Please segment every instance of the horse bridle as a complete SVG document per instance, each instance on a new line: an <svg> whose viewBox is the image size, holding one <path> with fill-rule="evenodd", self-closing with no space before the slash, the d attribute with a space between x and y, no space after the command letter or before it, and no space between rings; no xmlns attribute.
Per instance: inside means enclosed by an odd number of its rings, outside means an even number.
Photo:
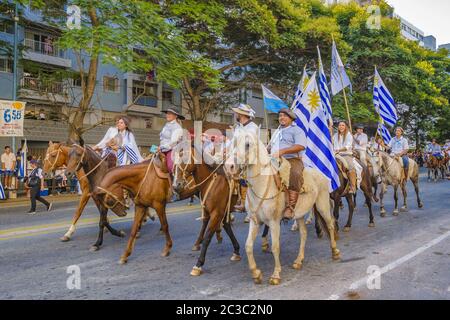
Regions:
<svg viewBox="0 0 450 320"><path fill-rule="evenodd" d="M81 146L77 144L72 145L82 149L83 151L82 155L78 163L75 168L75 171L79 171L81 168L82 163L84 160L85 155L86 151L86 148Z"/></svg>
<svg viewBox="0 0 450 320"><path fill-rule="evenodd" d="M125 203L124 203L115 195L109 191L101 187L97 186L97 188L105 193L106 193L105 199L104 199L103 203L106 208L112 210L119 204L120 204L127 209L129 209L129 206ZM109 205L107 202L107 197L110 197L114 199L115 201L113 205Z"/></svg>
<svg viewBox="0 0 450 320"><path fill-rule="evenodd" d="M62 152L61 145L58 149L46 154L46 156L44 160L45 161L49 162L51 164L50 171L52 171L56 169L56 167L55 166L58 161L60 153ZM53 156L53 155L56 151L56 157L54 162L52 163L49 159L48 160L49 156Z"/></svg>

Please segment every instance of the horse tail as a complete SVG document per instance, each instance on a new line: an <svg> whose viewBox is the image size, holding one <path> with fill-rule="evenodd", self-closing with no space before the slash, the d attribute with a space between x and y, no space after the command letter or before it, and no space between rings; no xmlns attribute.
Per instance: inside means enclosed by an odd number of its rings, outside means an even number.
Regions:
<svg viewBox="0 0 450 320"><path fill-rule="evenodd" d="M326 223L326 222L315 206L314 207L314 213L315 217L319 224L320 229L322 229L326 234L328 238L332 238L330 236L330 232ZM339 236L337 230L335 226L335 220L333 216L331 214L331 222L334 227L334 236L335 240L337 240Z"/></svg>

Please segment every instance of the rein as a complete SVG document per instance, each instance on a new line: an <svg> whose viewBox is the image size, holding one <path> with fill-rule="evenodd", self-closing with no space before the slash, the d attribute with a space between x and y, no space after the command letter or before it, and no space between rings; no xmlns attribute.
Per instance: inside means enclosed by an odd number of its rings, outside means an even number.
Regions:
<svg viewBox="0 0 450 320"><path fill-rule="evenodd" d="M127 209L129 209L129 206L125 203L124 203L116 196L112 193L105 189L101 187L97 186L97 190L98 189L106 193L108 195L106 196L112 197L115 201L115 203L111 206L110 207L107 203L105 198L105 201L102 203L106 206L105 207L112 210L113 209L119 204L120 204L123 206Z"/></svg>
<svg viewBox="0 0 450 320"><path fill-rule="evenodd" d="M49 162L51 164L50 171L52 171L56 169L55 166L59 158L59 156L62 151L61 146L56 150L46 154L46 156L44 160L45 161ZM56 158L54 162L52 164L51 161L47 158L49 158L49 156L54 154L55 151L57 153Z"/></svg>
<svg viewBox="0 0 450 320"><path fill-rule="evenodd" d="M147 167L144 177L140 184L137 192L134 198L134 202L138 197L139 195L143 185L147 177L151 166L154 162L155 156L157 155L153 155L153 156Z"/></svg>

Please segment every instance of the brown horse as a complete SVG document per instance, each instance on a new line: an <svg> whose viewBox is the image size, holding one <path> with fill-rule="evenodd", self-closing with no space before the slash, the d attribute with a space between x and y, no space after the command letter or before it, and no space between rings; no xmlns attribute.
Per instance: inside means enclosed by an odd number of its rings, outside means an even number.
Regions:
<svg viewBox="0 0 450 320"><path fill-rule="evenodd" d="M195 187L199 189L202 201L203 213L203 221L201 229L195 244L192 249L194 251L199 251L201 242L201 252L197 262L191 271L191 275L196 276L201 275L203 266L205 262L207 249L214 234L219 231L222 223L224 229L232 242L234 250L231 261L240 261L240 247L231 228L230 217L228 214L237 202L237 195L233 195L233 180L228 177L224 171L223 164L217 164L213 166L206 164L203 158L200 164L195 164L193 160L194 149L191 147L188 160L183 163L176 164L173 184L175 192L182 192L192 187L189 182L189 176L194 176ZM205 153L203 157L209 157ZM179 156L183 157L182 151Z"/></svg>
<svg viewBox="0 0 450 320"><path fill-rule="evenodd" d="M69 152L69 158L66 172L69 177L83 169L89 182L89 191L100 213L99 232L97 240L95 244L91 246L91 251L95 251L99 249L103 242L103 235L105 226L113 235L120 237L124 237L125 235L124 231L118 231L109 224L107 217L108 208L104 206L100 200L92 193L103 177L109 169L108 157L102 158L91 148L87 146L85 147L75 144L74 144ZM113 192L119 196L120 201L125 202L123 191L121 187L116 186ZM125 216L126 212L117 215L121 216Z"/></svg>
<svg viewBox="0 0 450 320"><path fill-rule="evenodd" d="M349 183L348 179L344 177L343 170L343 166L339 159L336 159L338 163L339 171L340 187L336 190L330 194L331 198L334 202L334 211L333 213L336 221L336 225L337 231L339 227L338 225L339 213L339 206L342 197L345 197L347 201L349 209L349 213L347 222L343 230L345 232L349 232L351 227L353 215L355 208L355 199L353 195L348 193L349 187ZM361 165L361 161L355 160L362 166L363 170L361 176L362 180L360 184L360 187L364 194L365 198L365 202L369 210L369 227L375 227L374 218L372 210L372 202L373 194L371 176L368 167L365 165ZM317 230L317 223L316 228Z"/></svg>
<svg viewBox="0 0 450 320"><path fill-rule="evenodd" d="M169 255L172 247L172 240L169 231L165 208L171 197L169 175L165 163L165 156L161 153L157 153L151 160L147 160L141 163L113 168L104 175L93 194L101 202L107 207L112 209L116 214L120 213L122 205L116 194L113 190L119 187L128 191L135 204L135 213L133 225L126 249L119 261L122 265L126 263L133 250L137 235L146 214L147 208L153 208L157 213L161 224L161 228L166 238L166 243L161 255L165 257Z"/></svg>
<svg viewBox="0 0 450 320"><path fill-rule="evenodd" d="M439 177L439 172L441 172L441 175L442 179L445 179L445 158L439 159L435 156L430 154L427 161L428 176L428 180L430 183L431 179L431 173L433 176L434 182L438 182L437 181Z"/></svg>
<svg viewBox="0 0 450 320"><path fill-rule="evenodd" d="M69 152L72 147L67 145L63 143L55 143L49 142L49 146L47 149L46 155L44 161L44 165L43 169L45 177L50 177L53 172L60 167L64 165L68 166ZM84 177L85 173L82 167L75 173L81 186L82 195L76 210L72 219L72 222L68 230L63 237L60 237L61 241L65 242L69 241L72 237L76 229L76 225L84 210L91 196L90 194L89 183L88 179Z"/></svg>

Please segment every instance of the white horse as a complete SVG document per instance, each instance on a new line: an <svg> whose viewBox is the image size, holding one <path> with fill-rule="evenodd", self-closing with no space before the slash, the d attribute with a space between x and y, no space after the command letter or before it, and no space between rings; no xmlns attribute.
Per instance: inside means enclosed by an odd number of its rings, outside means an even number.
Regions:
<svg viewBox="0 0 450 320"><path fill-rule="evenodd" d="M262 283L262 272L257 267L253 252L254 244L260 225L265 224L270 227L272 244L271 250L275 261L275 266L269 282L272 286L279 284L281 279L280 250L280 224L285 203L285 194L274 178L276 173L271 164L271 160L265 147L259 139L254 139L244 132L234 137L233 142L239 145L232 147L232 156L233 162L227 161L225 168L232 174L242 173L248 182L248 190L245 205L251 217L249 227L249 231L245 247L253 280L257 284ZM295 207L295 219L299 225L300 243L299 252L292 268L301 269L303 263L307 232L304 217L310 210L314 209L322 227L329 235L333 260L340 260L340 252L337 248L336 242L337 234L334 219L332 215L328 186L329 182L317 169L305 168L303 173L305 193L301 193Z"/></svg>

